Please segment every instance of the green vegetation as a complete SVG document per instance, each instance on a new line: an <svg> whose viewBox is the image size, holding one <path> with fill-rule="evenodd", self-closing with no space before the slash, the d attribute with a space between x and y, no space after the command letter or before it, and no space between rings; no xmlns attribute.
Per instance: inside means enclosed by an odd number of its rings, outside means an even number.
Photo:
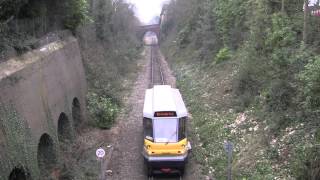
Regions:
<svg viewBox="0 0 320 180"><path fill-rule="evenodd" d="M5 0L0 3L1 10L0 15L0 61L4 61L6 58L20 54L43 45L40 39L44 36L51 32L68 29L74 32L79 25L82 25L90 21L90 17L89 13L87 0L71 0L63 1L57 0L47 1L25 0Z"/></svg>
<svg viewBox="0 0 320 180"><path fill-rule="evenodd" d="M98 95L94 93L89 93L87 98L88 100L88 106L89 112L98 127L103 128L110 128L111 126L114 122L116 115L118 112L118 108L116 104L112 103L111 99L109 98L102 97L98 97Z"/></svg>
<svg viewBox="0 0 320 180"><path fill-rule="evenodd" d="M63 22L65 27L69 29L74 31L79 25L82 25L89 21L89 16L87 0L71 0L63 2L65 3L65 17Z"/></svg>
<svg viewBox="0 0 320 180"><path fill-rule="evenodd" d="M6 135L6 140L1 142L4 142L6 148L0 147L2 152L2 153L6 155L2 157L2 161L0 163L1 167L0 174L6 174L12 170L17 163L24 168L28 167L28 173L32 173L32 178L38 177L39 173L38 165L34 162L37 162L36 155L37 149L35 143L32 139L30 129L26 125L24 120L20 116L17 112L14 106L10 104L3 104L3 102L0 102L0 115L1 113L0 122L0 126L2 127L2 131L0 135ZM0 138L3 141L4 136Z"/></svg>
<svg viewBox="0 0 320 180"><path fill-rule="evenodd" d="M6 25L11 28L10 23L11 21L15 21L28 19L45 18L54 19L55 22L42 22L48 25L55 23L59 23L63 22L64 27L66 27L74 31L76 27L86 22L89 16L87 0L71 0L63 1L55 0L51 2L40 1L40 2L33 0L4 0L1 4L0 21L1 25ZM18 30L17 28L13 30Z"/></svg>
<svg viewBox="0 0 320 180"><path fill-rule="evenodd" d="M313 109L317 110L320 106L320 58L319 56L315 56L313 60L312 58L305 66L305 68L299 75L301 81L305 82L304 91L303 91L306 98L306 105L307 105Z"/></svg>
<svg viewBox="0 0 320 180"><path fill-rule="evenodd" d="M223 148L223 142L230 139L235 145L233 168L233 176L237 179L316 179L320 178L319 143L317 136L320 127L319 120L319 86L320 82L319 67L319 28L319 17L311 16L309 8L304 12L302 8L304 0L285 1L281 0L268 1L264 0L211 0L177 0L169 5L162 38L164 42L162 48L172 63L178 78L178 84L187 100L193 119L193 126L200 143L195 149L199 160L205 167L205 172L211 174L218 179L225 179L226 157Z"/></svg>
<svg viewBox="0 0 320 180"><path fill-rule="evenodd" d="M221 49L220 49L218 53L216 55L215 59L215 63L220 63L227 60L231 59L232 56L231 55L230 49L225 47Z"/></svg>
<svg viewBox="0 0 320 180"><path fill-rule="evenodd" d="M121 106L125 92L129 89L131 80L134 78L134 74L137 70L137 64L135 60L139 56L141 46L136 37L136 29L140 22L135 18L130 6L122 1L118 1L100 0L96 1L90 0L71 0L63 1L55 0L51 1L19 0L10 1L6 0L1 2L0 23L0 62L11 56L14 56L32 49L36 48L44 42L50 42L48 40L41 42L41 37L46 35L47 33L59 30L69 29L78 37L82 51L89 87L90 94L96 94L100 97L111 99L112 107L116 107ZM100 102L98 103L89 103L89 109L96 109L92 106L98 106L107 108L103 102L92 99L89 102ZM63 38L63 32L57 32L57 38ZM92 113L92 119L98 120L97 113ZM99 124L105 128L111 125ZM117 116L113 115L106 119L113 118ZM114 120L107 120L111 123ZM103 111L108 112L108 108Z"/></svg>
<svg viewBox="0 0 320 180"><path fill-rule="evenodd" d="M88 96L88 109L90 113L92 122L100 128L110 128L115 120L119 111L123 108L123 104L127 95L136 76L138 69L137 60L139 57L141 45L138 40L136 34L136 30L139 22L134 15L129 5L121 1L113 2L106 0L98 0L90 11L94 21L78 29L76 35L80 41L81 51L86 72L89 89Z"/></svg>
<svg viewBox="0 0 320 180"><path fill-rule="evenodd" d="M118 114L122 108L136 76L139 66L137 60L141 51L141 44L135 35L139 22L134 15L131 7L123 1L97 0L5 0L0 2L0 63L12 56L34 49L51 42L72 35L64 29L71 30L78 40L80 48L88 85L87 104L89 119L84 120L80 127L88 128L93 131L99 132L98 128L105 129L112 126ZM54 148L57 152L57 164L51 175L63 179L97 179L99 173L99 163L94 155L97 146L106 147L109 142L103 137L102 141L88 137L78 137L73 141L58 142L57 130L53 123L50 110L46 108L48 129L54 142ZM10 173L16 164L28 168L33 179L41 179L44 174L38 166L37 155L38 140L32 139L29 130L12 107L0 104L0 126L4 126L0 132L0 141L3 145L4 157L10 161L6 163L0 163L3 167L1 175ZM70 104L65 97L66 104L65 109L69 110ZM18 79L9 79L14 82ZM80 136L80 132L74 135ZM87 126L94 124L94 127ZM72 135L74 130L70 130Z"/></svg>

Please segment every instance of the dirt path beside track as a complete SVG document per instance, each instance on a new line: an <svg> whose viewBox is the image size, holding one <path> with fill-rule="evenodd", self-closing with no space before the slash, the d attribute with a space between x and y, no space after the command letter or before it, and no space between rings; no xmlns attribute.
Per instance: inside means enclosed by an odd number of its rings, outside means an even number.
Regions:
<svg viewBox="0 0 320 180"><path fill-rule="evenodd" d="M118 129L118 133L111 139L114 139L114 149L112 155L111 160L108 164L108 169L112 171L112 175L107 177L108 180L145 180L147 177L144 171L144 167L143 158L141 154L142 150L143 140L142 131L143 133L142 124L142 114L145 90L148 88L150 81L150 47L146 47L143 58L144 65L135 83L127 103L128 111L120 115L117 121L119 123L113 128ZM191 154L185 173L184 180L199 180L203 179L199 168ZM164 74L167 83L175 87L175 79L172 75L168 66L159 50L160 61L164 69ZM159 179L172 179L168 177L162 177Z"/></svg>

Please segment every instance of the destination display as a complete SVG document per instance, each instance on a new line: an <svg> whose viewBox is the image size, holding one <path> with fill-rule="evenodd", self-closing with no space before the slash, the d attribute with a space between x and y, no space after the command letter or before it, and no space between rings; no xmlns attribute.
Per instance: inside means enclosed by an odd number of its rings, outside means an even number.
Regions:
<svg viewBox="0 0 320 180"><path fill-rule="evenodd" d="M176 117L177 115L175 111L163 111L159 112L155 112L154 117Z"/></svg>

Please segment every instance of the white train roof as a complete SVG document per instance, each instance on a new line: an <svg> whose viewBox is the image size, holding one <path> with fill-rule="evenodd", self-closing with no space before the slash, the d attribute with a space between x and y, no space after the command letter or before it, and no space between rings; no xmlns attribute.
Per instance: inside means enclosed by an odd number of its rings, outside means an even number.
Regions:
<svg viewBox="0 0 320 180"><path fill-rule="evenodd" d="M143 116L149 118L154 118L154 114L155 112L172 111L176 112L178 118L182 117L186 117L188 114L186 107L182 99L182 97L179 90L174 88L170 88L172 87L168 85L156 85L152 88L146 90L144 104L143 112Z"/></svg>

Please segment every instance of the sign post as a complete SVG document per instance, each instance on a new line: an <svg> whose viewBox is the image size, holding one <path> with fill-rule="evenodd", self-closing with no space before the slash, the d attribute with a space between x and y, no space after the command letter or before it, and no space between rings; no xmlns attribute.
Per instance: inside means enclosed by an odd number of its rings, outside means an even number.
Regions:
<svg viewBox="0 0 320 180"><path fill-rule="evenodd" d="M232 142L226 141L224 144L224 148L228 156L228 165L227 174L227 178L228 180L232 180L232 175L231 171L232 169L231 164L232 158L233 146Z"/></svg>
<svg viewBox="0 0 320 180"><path fill-rule="evenodd" d="M100 180L106 180L105 176L104 163L105 150L100 147L100 149L99 147L96 151L96 155L98 158L100 162L100 167L101 171Z"/></svg>

